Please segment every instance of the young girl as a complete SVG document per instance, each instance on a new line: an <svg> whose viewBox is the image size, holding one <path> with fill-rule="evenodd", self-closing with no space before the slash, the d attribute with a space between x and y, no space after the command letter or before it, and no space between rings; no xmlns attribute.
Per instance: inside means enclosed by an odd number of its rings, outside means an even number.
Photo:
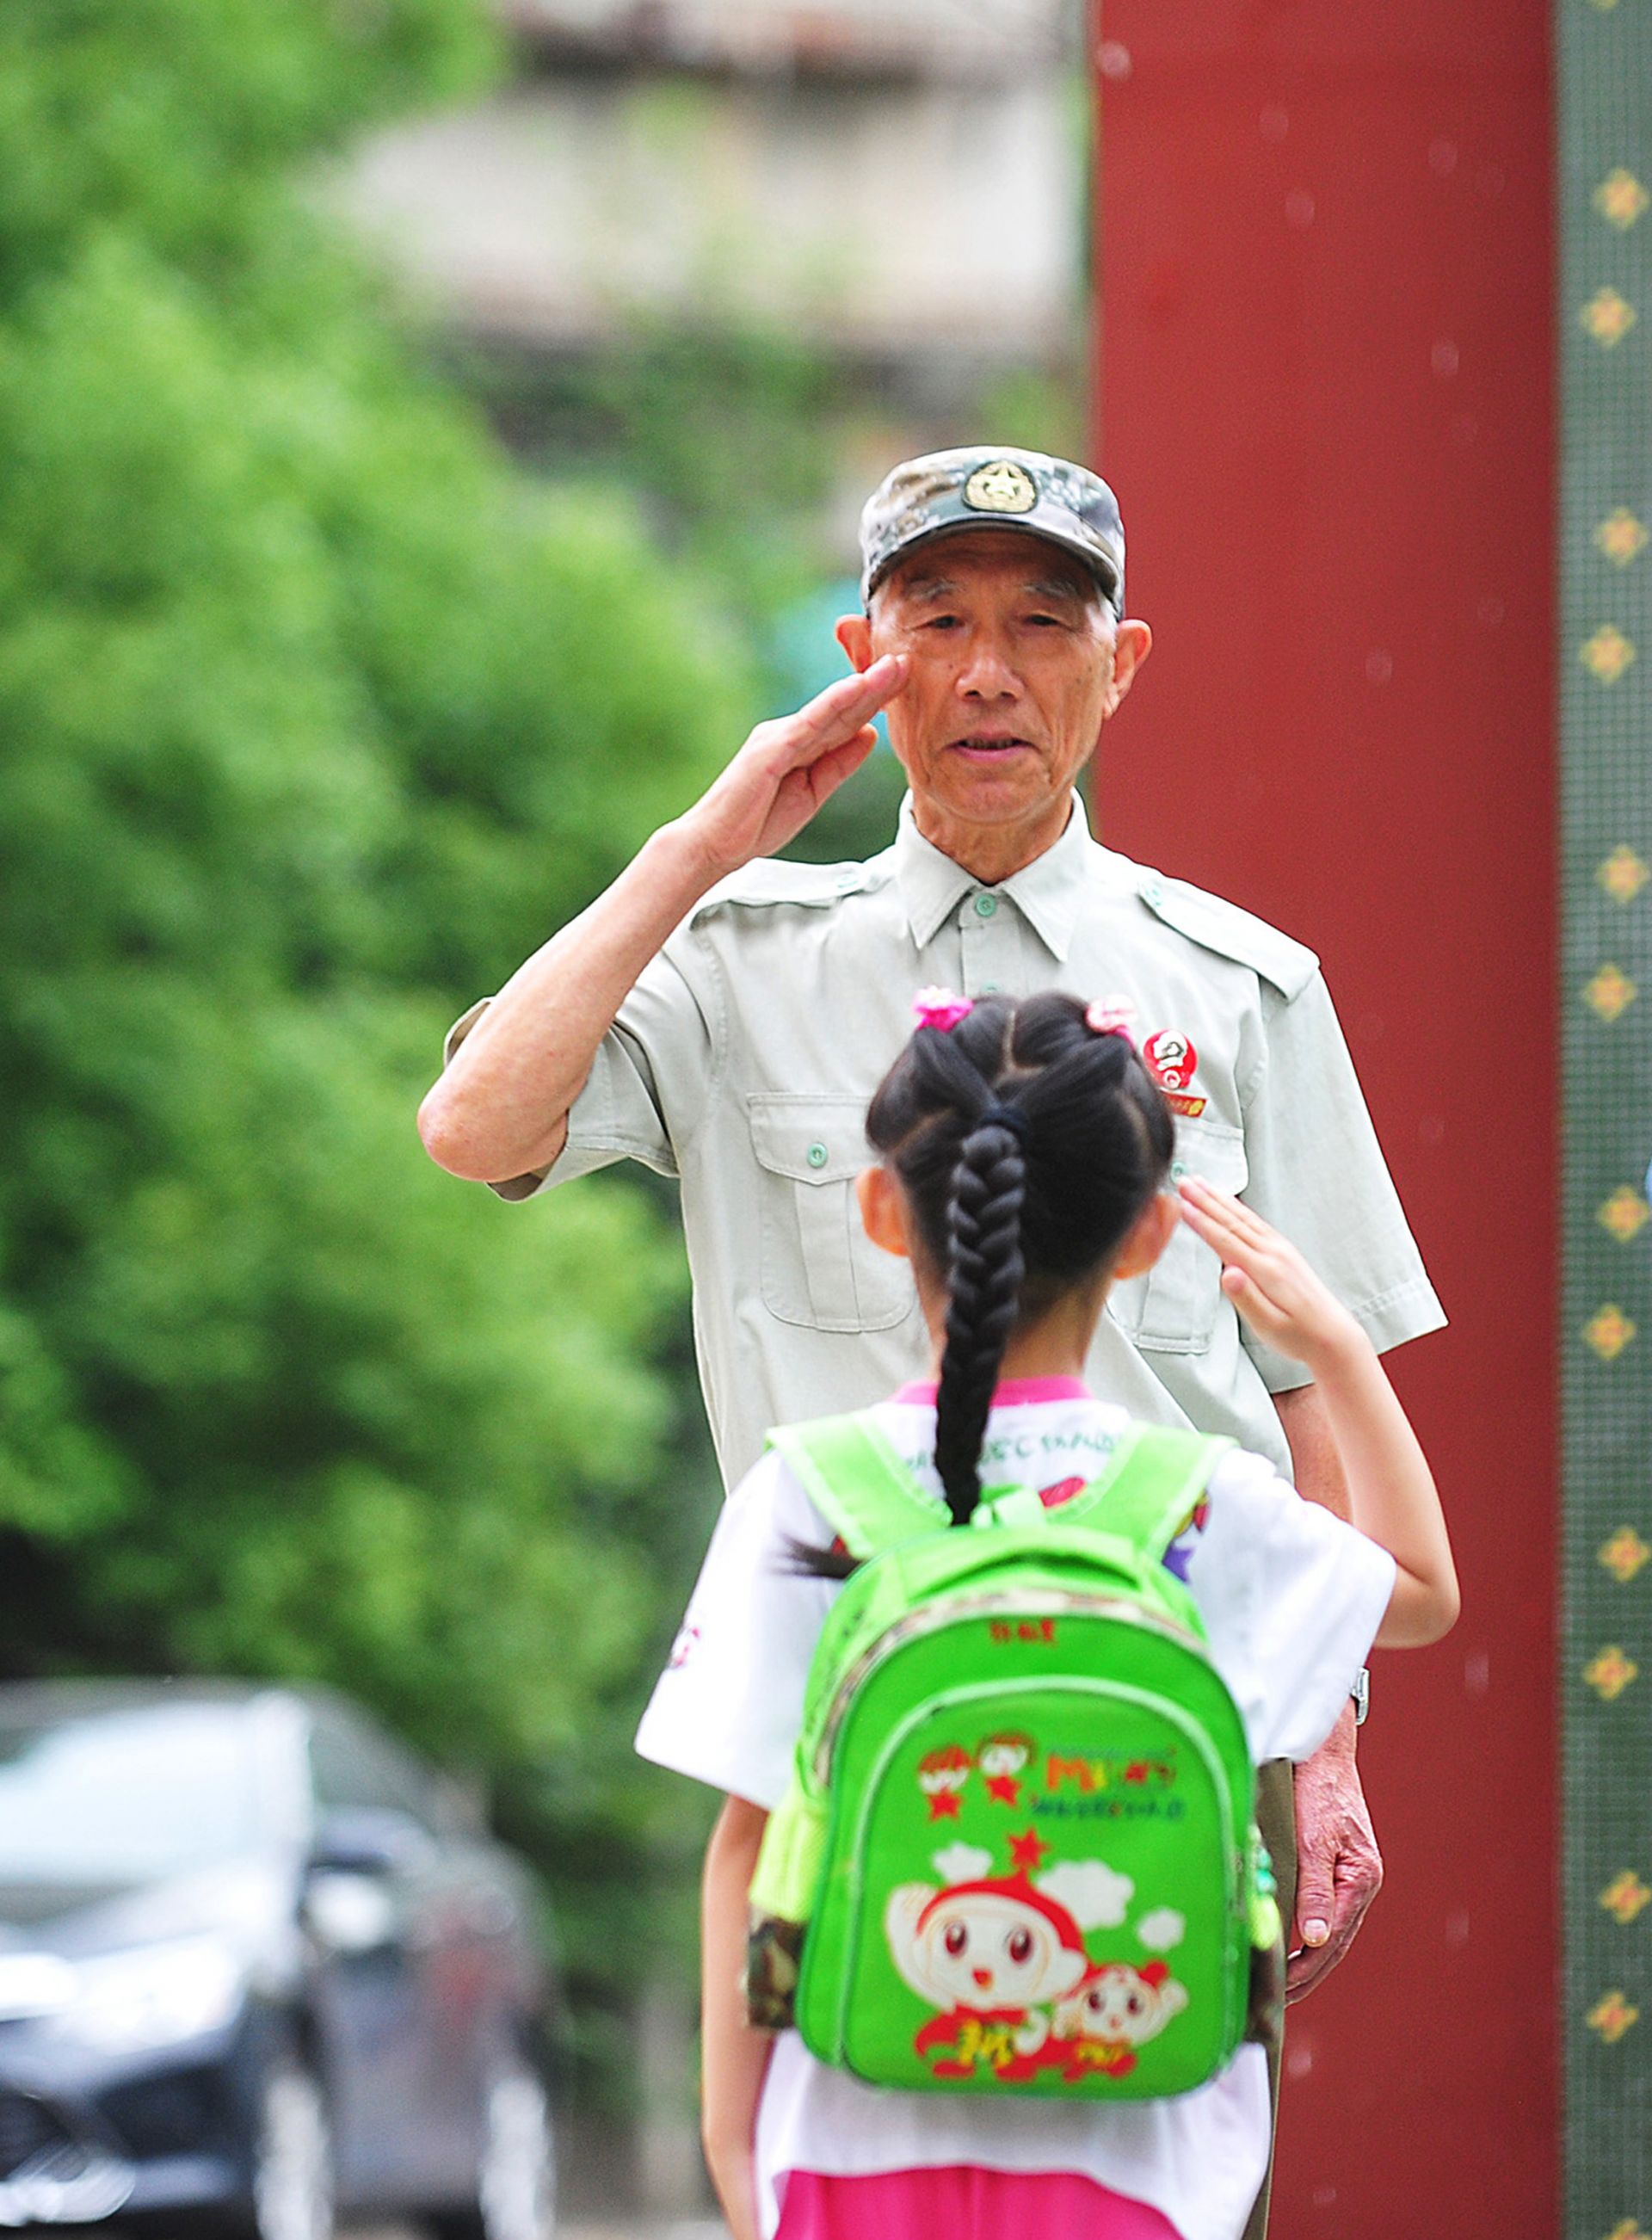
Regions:
<svg viewBox="0 0 1652 2240"><path fill-rule="evenodd" d="M1357 1530L1298 1497L1261 1457L1235 1451L1219 1463L1201 1507L1168 1556L1201 1608L1211 1653L1244 1716L1253 1760L1309 1757L1329 1733L1370 1646L1426 1643L1450 1628L1458 1601L1447 1534L1429 1471L1367 1337L1285 1241L1237 1202L1192 1178L1166 1196L1174 1125L1162 1097L1110 1013L1051 993L1023 1000L921 1001L921 1024L872 1100L867 1135L880 1160L859 1178L862 1217L875 1243L909 1257L934 1349L937 1383L906 1386L876 1412L900 1454L962 1522L987 1482L1035 1485L1051 1505L1098 1472L1127 1419L1086 1391L1079 1375L1111 1283L1145 1272L1183 1218L1224 1261L1223 1287L1256 1333L1311 1370L1342 1450ZM880 2090L816 2062L791 2030L772 2038L745 2026L741 1988L749 1887L768 1813L786 1791L810 1657L845 1565L823 1519L776 1452L748 1474L723 1513L674 1653L638 1732L640 1752L728 1793L707 1857L703 1907L703 2130L709 2163L736 2240L1236 2240L1266 2169L1270 2124L1264 2053L1250 2043L1206 2087L1173 2098L1111 2105Z"/></svg>

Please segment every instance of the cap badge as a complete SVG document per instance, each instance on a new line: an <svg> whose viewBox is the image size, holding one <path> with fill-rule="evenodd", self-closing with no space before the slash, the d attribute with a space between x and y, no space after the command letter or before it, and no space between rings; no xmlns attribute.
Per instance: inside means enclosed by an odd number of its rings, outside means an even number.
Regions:
<svg viewBox="0 0 1652 2240"><path fill-rule="evenodd" d="M999 460L984 464L971 474L963 486L963 501L973 510L1009 515L1022 515L1034 510L1038 502L1038 491L1031 477L1021 465L1010 460Z"/></svg>

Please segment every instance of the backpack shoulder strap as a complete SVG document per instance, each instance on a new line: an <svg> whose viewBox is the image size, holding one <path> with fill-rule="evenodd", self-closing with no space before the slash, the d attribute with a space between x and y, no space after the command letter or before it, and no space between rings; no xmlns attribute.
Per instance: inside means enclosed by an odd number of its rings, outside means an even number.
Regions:
<svg viewBox="0 0 1652 2240"><path fill-rule="evenodd" d="M923 1487L899 1456L885 1432L870 1413L855 1413L772 1429L767 1441L783 1456L813 1500L856 1557L863 1558L948 1523L946 1506Z"/></svg>
<svg viewBox="0 0 1652 2240"><path fill-rule="evenodd" d="M1236 1445L1231 1438L1202 1435L1192 1430L1139 1423L1130 1424L1120 1438L1104 1470L1056 1515L1064 1522L1084 1523L1125 1541L1153 1562L1159 1563L1189 1520L1222 1457Z"/></svg>

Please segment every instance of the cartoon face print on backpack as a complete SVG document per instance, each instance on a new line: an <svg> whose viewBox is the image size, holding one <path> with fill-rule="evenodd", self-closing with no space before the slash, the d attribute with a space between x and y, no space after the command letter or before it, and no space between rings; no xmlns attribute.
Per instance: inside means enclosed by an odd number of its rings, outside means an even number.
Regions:
<svg viewBox="0 0 1652 2240"><path fill-rule="evenodd" d="M891 1893L884 1920L891 1953L902 1977L929 2004L947 2013L963 2011L1025 2014L1031 2007L1053 2002L1075 1988L1089 1965L1080 1930L1067 1909L1039 1890L1024 1874L989 1878L980 1872L942 1888L921 1883L902 1885Z"/></svg>
<svg viewBox="0 0 1652 2240"><path fill-rule="evenodd" d="M1088 2069L1101 2068L1120 2076L1135 2067L1135 2049L1159 2034L1189 2004L1185 1987L1169 1977L1167 1963L1154 1960L1140 1969L1121 1963L1094 1966L1072 1994L1058 2004L1046 2057L1053 2064L1065 2063L1065 2074L1074 2081Z"/></svg>
<svg viewBox="0 0 1652 2240"><path fill-rule="evenodd" d="M961 1797L976 1762L969 1752L958 1744L929 1750L919 1763L917 1779L920 1790L928 1801L929 1820L958 1817Z"/></svg>
<svg viewBox="0 0 1652 2240"><path fill-rule="evenodd" d="M982 1742L976 1753L976 1762L986 1778L987 1797L1014 1808L1020 1801L1022 1772L1036 1751L1031 1737L1017 1731L990 1735Z"/></svg>

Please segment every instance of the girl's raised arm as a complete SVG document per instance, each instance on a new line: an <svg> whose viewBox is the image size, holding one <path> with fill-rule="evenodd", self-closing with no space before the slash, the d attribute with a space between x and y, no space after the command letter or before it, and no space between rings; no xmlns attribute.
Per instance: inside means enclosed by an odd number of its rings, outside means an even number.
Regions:
<svg viewBox="0 0 1652 2240"><path fill-rule="evenodd" d="M1187 1177L1179 1185L1184 1218L1223 1261L1222 1287L1247 1323L1269 1346L1307 1366L1323 1400L1346 1472L1354 1524L1394 1556L1399 1575L1376 1643L1388 1647L1423 1645L1443 1637L1456 1619L1461 1600L1444 1518L1429 1466L1368 1337L1289 1242L1247 1207L1201 1178Z"/></svg>

